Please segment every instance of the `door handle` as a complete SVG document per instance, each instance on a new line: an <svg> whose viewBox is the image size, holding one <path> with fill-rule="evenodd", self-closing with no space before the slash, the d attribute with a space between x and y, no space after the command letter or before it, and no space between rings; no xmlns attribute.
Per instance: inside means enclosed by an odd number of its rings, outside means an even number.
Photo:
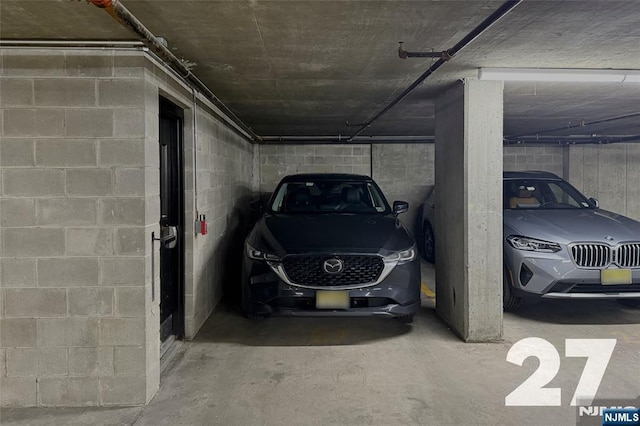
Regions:
<svg viewBox="0 0 640 426"><path fill-rule="evenodd" d="M171 249L175 247L177 243L177 226L162 226L160 232L160 238L157 239L157 241L160 241L163 247L167 249Z"/></svg>

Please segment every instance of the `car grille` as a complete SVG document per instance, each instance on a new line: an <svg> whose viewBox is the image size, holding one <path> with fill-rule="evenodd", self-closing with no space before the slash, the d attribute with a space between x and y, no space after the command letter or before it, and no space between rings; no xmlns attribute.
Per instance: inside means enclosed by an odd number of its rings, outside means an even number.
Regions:
<svg viewBox="0 0 640 426"><path fill-rule="evenodd" d="M616 259L616 263L621 267L631 268L632 267L640 267L640 243L635 243L631 244L625 244L618 247Z"/></svg>
<svg viewBox="0 0 640 426"><path fill-rule="evenodd" d="M594 268L599 268L608 266L611 262L612 247L604 244L576 244L571 247L571 253L574 261L579 267Z"/></svg>
<svg viewBox="0 0 640 426"><path fill-rule="evenodd" d="M614 247L604 244L593 244L588 243L584 244L576 244L571 246L570 250L573 261L580 267L589 268L603 268L609 266L612 262L620 267L629 268L635 268L640 267L640 243L627 243Z"/></svg>
<svg viewBox="0 0 640 426"><path fill-rule="evenodd" d="M382 258L378 256L369 256L365 255L351 256L328 256L292 255L284 258L282 263L287 276L294 284L309 286L327 287L336 286L349 286L372 283L378 279L383 269L384 265ZM323 264L325 260L338 258L344 262L344 268L341 273L333 274L329 274L323 270Z"/></svg>
<svg viewBox="0 0 640 426"><path fill-rule="evenodd" d="M558 283L548 292L553 293L596 293L619 293L640 292L640 285L635 284L629 285L611 285L591 284L581 283L573 285L566 283Z"/></svg>

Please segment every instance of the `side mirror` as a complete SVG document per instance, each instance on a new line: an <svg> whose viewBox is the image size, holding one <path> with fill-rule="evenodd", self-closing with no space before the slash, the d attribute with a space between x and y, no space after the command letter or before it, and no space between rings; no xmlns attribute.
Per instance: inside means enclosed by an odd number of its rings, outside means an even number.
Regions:
<svg viewBox="0 0 640 426"><path fill-rule="evenodd" d="M399 215L400 214L408 211L409 207L409 203L404 201L394 201L393 204L393 211L395 215Z"/></svg>
<svg viewBox="0 0 640 426"><path fill-rule="evenodd" d="M597 199L593 198L589 198L589 200L588 200L595 208L599 208L599 203Z"/></svg>

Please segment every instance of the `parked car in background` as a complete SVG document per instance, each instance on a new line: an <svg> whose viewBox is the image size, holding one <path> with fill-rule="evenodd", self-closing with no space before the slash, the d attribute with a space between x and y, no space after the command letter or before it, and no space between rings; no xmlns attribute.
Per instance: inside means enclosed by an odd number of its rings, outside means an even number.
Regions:
<svg viewBox="0 0 640 426"><path fill-rule="evenodd" d="M599 299L614 298L624 305L634 307L640 306L640 222L599 208L597 200L587 198L567 182L554 174L546 172L505 172L503 182L503 241L504 259L503 304L505 310L515 309L524 298L552 298L556 299L587 298ZM421 252L426 260L433 263L436 257L435 246L436 235L434 231L435 192L432 193L423 205L422 216Z"/></svg>
<svg viewBox="0 0 640 426"><path fill-rule="evenodd" d="M244 312L250 319L274 314L329 316L387 316L410 322L420 305L420 269L415 241L397 216L408 210L408 202L396 201L390 207L376 183L370 177L348 174L299 174L285 177L279 184L264 209L263 215L258 221L246 240L243 268L242 299Z"/></svg>

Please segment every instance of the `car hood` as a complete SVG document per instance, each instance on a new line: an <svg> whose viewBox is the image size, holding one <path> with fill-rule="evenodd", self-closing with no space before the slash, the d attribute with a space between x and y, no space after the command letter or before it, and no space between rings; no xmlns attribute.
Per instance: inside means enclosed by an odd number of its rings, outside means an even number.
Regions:
<svg viewBox="0 0 640 426"><path fill-rule="evenodd" d="M587 242L604 242L611 244L626 241L640 241L640 223L624 216L600 209L532 209L530 210L504 210L504 217L505 237L514 233L519 235L566 244L579 241Z"/></svg>
<svg viewBox="0 0 640 426"><path fill-rule="evenodd" d="M415 243L403 225L394 215L328 214L316 214L312 215L296 214L291 215L281 214L265 215L256 225L248 240L253 245L262 250L268 251L278 256L290 254L314 252L319 253L378 253L382 255L386 255L392 252L409 248Z"/></svg>

